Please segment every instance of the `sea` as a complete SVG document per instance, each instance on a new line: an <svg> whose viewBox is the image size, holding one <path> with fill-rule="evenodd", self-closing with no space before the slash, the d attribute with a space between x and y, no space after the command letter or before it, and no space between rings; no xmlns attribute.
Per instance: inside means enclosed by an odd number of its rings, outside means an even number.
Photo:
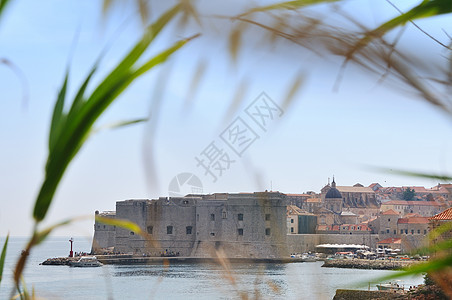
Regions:
<svg viewBox="0 0 452 300"><path fill-rule="evenodd" d="M133 265L129 266L119 265L106 265L96 268L73 268L66 266L44 266L39 264L48 258L68 256L70 248L69 237L50 237L32 251L24 273L24 281L29 292L33 291L39 299L191 299L333 299L336 289L344 288L367 289L376 290L375 283L368 283L396 271L328 268L321 267L324 262L310 262L279 264L243 264L235 263L225 267L218 264L183 264ZM9 299L14 286L12 281L13 271L17 258L25 247L27 239L22 237L12 237L9 242L3 278L0 284L0 299ZM74 237L74 252L89 252L91 247L91 238ZM403 277L399 283L406 286L417 285L423 283L423 275L411 277ZM0 238L0 245L3 245L5 238Z"/></svg>

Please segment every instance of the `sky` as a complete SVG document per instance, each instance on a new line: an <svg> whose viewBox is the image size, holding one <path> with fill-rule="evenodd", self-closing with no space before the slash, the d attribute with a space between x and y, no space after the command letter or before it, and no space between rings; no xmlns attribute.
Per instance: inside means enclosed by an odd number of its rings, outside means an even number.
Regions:
<svg viewBox="0 0 452 300"><path fill-rule="evenodd" d="M205 193L277 190L286 193L318 192L334 175L337 185L370 184L377 181L384 186L418 185L432 187L437 181L403 176L375 169L382 168L452 174L451 117L394 81L379 83L378 78L352 65L348 66L336 91L334 87L340 73L341 59L333 56L320 57L284 40L269 44L261 43L262 32L254 28L244 37L236 62L231 59L227 35L234 25L230 20L211 17L220 13L233 15L252 5L241 2L201 1L203 28L192 23L182 28L172 25L164 31L147 54L148 58L179 39L201 33L168 61L136 81L95 124L98 128L114 122L151 116L147 123L113 130L102 130L91 137L68 168L58 189L44 224L50 225L67 218L93 216L95 211L114 210L116 201L167 196L180 187L181 193L193 191L183 180L188 178ZM142 27L133 6L123 5L105 17L102 13L102 1L43 1L15 0L0 21L0 57L12 63L19 72L0 64L0 179L0 235L26 236L31 233L33 205L43 179L47 153L48 131L54 103L65 72L69 68L69 95L73 95L95 61L101 56L101 65L94 79L97 83L119 60L142 34ZM398 14L386 1L347 1L345 7L368 26L376 26ZM401 48L425 58L442 59L444 54L439 46L412 26L408 26L400 42ZM447 41L442 29L451 27L447 16L422 21L418 24L436 37ZM93 218L60 229L54 234L69 236L92 235ZM294 79L301 79L301 86L288 107L283 104ZM231 110L234 96L242 83L245 87L242 100L235 110ZM220 172L212 166L208 174L199 161L207 164L208 157L215 157L217 165L225 169ZM191 90L198 66L205 66L197 89ZM252 115L259 106L268 117ZM157 2L152 11L154 17L162 10ZM409 7L411 1L400 1L401 9ZM247 128L246 135L236 135ZM323 12L324 6L313 13Z"/></svg>

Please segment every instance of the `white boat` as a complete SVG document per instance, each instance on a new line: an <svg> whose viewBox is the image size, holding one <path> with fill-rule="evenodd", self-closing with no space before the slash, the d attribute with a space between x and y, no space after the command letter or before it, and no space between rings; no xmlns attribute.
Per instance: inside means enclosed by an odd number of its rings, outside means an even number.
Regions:
<svg viewBox="0 0 452 300"><path fill-rule="evenodd" d="M376 285L378 290L382 290L399 291L403 291L404 289L404 287L399 285L400 284L394 283L389 282L389 283L382 284L378 284Z"/></svg>
<svg viewBox="0 0 452 300"><path fill-rule="evenodd" d="M103 264L99 262L95 256L83 256L77 261L70 262L70 266L73 267L99 267L103 265Z"/></svg>

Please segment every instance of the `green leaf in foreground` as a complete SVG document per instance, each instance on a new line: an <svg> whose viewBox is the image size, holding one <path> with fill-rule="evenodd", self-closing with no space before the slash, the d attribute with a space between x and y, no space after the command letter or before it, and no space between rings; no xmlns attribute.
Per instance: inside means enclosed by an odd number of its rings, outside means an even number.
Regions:
<svg viewBox="0 0 452 300"><path fill-rule="evenodd" d="M116 226L120 227L124 229L127 229L141 235L142 231L140 227L135 223L128 220L122 219L116 219L105 217L100 216L96 216L95 219L96 221L106 225Z"/></svg>
<svg viewBox="0 0 452 300"><path fill-rule="evenodd" d="M94 90L90 96L83 96L86 86L95 69L91 72L78 92L71 109L66 115L63 110L59 118L60 107L55 108L59 129L57 134L52 141L46 166L46 175L34 207L33 216L37 223L43 220L49 208L58 185L68 165L81 148L91 132L95 122L99 117L120 94L137 78L159 64L164 62L175 52L187 43L190 39L177 42L171 47L141 64L137 66L136 64L155 37L163 28L180 10L180 6L176 5L161 16L156 22L149 26L142 38L116 67ZM61 101L57 101L57 106L61 105ZM61 92L65 89L64 83Z"/></svg>
<svg viewBox="0 0 452 300"><path fill-rule="evenodd" d="M5 243L4 243L2 251L0 255L0 282L1 284L5 260L6 258L6 252L9 239L9 233L6 238Z"/></svg>
<svg viewBox="0 0 452 300"><path fill-rule="evenodd" d="M442 174L425 173L419 172L409 171L393 169L379 168L373 168L378 171L388 173L393 173L404 176L416 177L423 178L439 180L447 182L448 181L452 181L452 175Z"/></svg>

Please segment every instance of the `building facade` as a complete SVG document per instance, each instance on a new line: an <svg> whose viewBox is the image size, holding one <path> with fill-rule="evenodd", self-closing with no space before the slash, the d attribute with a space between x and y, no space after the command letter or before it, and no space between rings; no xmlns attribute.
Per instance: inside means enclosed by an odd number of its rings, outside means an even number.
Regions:
<svg viewBox="0 0 452 300"><path fill-rule="evenodd" d="M215 251L221 249L226 257L255 258L275 258L287 255L286 238L287 233L286 196L278 192L223 194L219 193L208 195L188 195L184 197L163 197L151 200L135 200L117 201L116 206L116 218L128 220L137 224L145 234L144 236L123 228L115 227L115 252L130 253L138 255L159 256L165 253L173 253L181 256L200 257L215 257ZM104 241L94 241L100 245Z"/></svg>

